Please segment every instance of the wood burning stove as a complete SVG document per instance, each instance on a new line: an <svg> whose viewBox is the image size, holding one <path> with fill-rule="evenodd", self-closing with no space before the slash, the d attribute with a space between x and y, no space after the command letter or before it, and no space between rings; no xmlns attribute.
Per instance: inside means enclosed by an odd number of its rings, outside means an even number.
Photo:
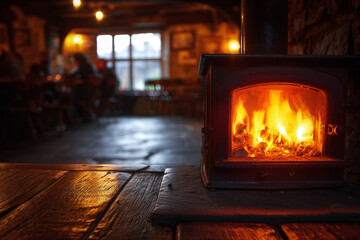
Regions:
<svg viewBox="0 0 360 240"><path fill-rule="evenodd" d="M222 188L297 188L337 186L343 183L344 161L347 85L348 79L356 77L354 74L355 62L360 60L356 57L324 56L258 55L205 55L200 58L199 74L206 76L204 87L204 118L201 173L204 184L209 187Z"/></svg>

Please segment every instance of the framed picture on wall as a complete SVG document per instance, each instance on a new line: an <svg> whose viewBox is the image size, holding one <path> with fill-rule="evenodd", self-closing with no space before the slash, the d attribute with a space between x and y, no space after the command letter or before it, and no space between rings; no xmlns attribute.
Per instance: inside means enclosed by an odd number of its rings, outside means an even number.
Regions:
<svg viewBox="0 0 360 240"><path fill-rule="evenodd" d="M212 54L217 53L221 53L223 52L222 45L222 38L220 37L205 37L201 39L201 52L203 53Z"/></svg>
<svg viewBox="0 0 360 240"><path fill-rule="evenodd" d="M196 54L194 52L186 50L180 50L182 51L178 51L178 63L182 64L186 64L193 65L198 63L197 60Z"/></svg>
<svg viewBox="0 0 360 240"><path fill-rule="evenodd" d="M174 50L185 50L194 48L195 44L195 33L192 31L186 31L182 32L173 32L171 35L171 49Z"/></svg>
<svg viewBox="0 0 360 240"><path fill-rule="evenodd" d="M14 44L16 47L20 47L29 46L31 45L31 37L30 30L28 29L15 29L14 32Z"/></svg>

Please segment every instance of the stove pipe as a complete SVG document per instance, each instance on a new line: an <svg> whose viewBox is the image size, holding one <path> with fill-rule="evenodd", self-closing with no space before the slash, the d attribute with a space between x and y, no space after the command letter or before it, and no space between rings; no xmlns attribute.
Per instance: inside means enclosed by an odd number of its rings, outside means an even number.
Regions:
<svg viewBox="0 0 360 240"><path fill-rule="evenodd" d="M287 54L288 22L288 0L241 0L241 54Z"/></svg>

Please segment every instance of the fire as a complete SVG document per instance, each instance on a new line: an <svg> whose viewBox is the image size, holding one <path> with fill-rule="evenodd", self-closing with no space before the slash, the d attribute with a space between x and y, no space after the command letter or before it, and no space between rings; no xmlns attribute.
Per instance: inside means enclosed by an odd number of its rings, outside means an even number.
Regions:
<svg viewBox="0 0 360 240"><path fill-rule="evenodd" d="M305 129L303 126L299 126L298 130L297 131L297 138L300 142L304 140L303 136Z"/></svg>
<svg viewBox="0 0 360 240"><path fill-rule="evenodd" d="M295 91L287 91L280 89L262 89L258 91L255 90L239 92L233 96L232 100L233 104L232 117L232 151L234 157L250 157L301 156L307 157L320 156L321 152L319 143L321 136L320 130L321 122L321 116L316 116L313 106L306 106L305 102L309 95L301 96Z"/></svg>

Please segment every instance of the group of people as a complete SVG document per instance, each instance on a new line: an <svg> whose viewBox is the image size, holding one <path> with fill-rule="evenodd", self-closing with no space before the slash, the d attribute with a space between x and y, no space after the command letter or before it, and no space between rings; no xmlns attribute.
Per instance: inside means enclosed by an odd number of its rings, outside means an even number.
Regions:
<svg viewBox="0 0 360 240"><path fill-rule="evenodd" d="M102 98L108 98L113 96L118 86L118 81L112 69L107 68L105 59L98 59L96 62L95 67L86 55L82 53L78 53L73 56L74 66L68 76L73 77L81 81L76 92L76 98L80 100L81 99L86 99L92 96L87 96L86 91L92 83L91 84L90 80L96 78L101 80L100 84L101 94Z"/></svg>
<svg viewBox="0 0 360 240"><path fill-rule="evenodd" d="M76 53L71 57L72 67L63 77L68 80L72 86L72 96L74 107L77 108L76 112L80 114L85 110L81 109L86 105L92 104L95 99L104 101L114 96L119 83L113 70L106 66L106 60L102 59L98 59L94 65L85 53ZM49 68L49 61L46 53L40 55L31 66L27 74L24 73L23 64L16 54L9 51L1 50L0 53L0 77L6 77L14 81L18 80L25 83L28 87L28 96L36 98L41 102L44 101L50 103L59 99L58 92L54 87L53 84L47 84L47 77L51 75ZM35 89L39 91L34 91Z"/></svg>
<svg viewBox="0 0 360 240"><path fill-rule="evenodd" d="M74 66L67 76L79 82L74 87L75 106L79 113L83 112L84 104L90 104L92 105L97 104L96 101L101 99L102 101L106 101L110 98L114 96L119 84L115 74L111 68L107 68L105 59L98 59L95 65L91 62L86 54L78 53L73 56L73 62Z"/></svg>
<svg viewBox="0 0 360 240"><path fill-rule="evenodd" d="M90 84L91 85L90 81L93 76L101 80L100 88L102 97L107 98L112 97L119 85L119 83L113 70L106 66L106 60L102 59L98 59L94 65L85 53L76 53L71 58L73 62L73 66L67 75L67 77L71 77L78 80L79 85L77 90L76 97L78 99L85 99L91 96L86 96L86 90ZM0 77L5 77L22 80L25 78L22 59L16 54L12 52L0 49ZM45 53L40 55L35 63L31 65L28 76L33 79L46 77L50 74L49 69L49 62Z"/></svg>
<svg viewBox="0 0 360 240"><path fill-rule="evenodd" d="M52 76L49 66L49 62L47 54L40 54L26 72L25 65L21 57L13 51L7 50L0 48L0 142L5 142L10 138L21 138L25 136L29 136L36 140L38 134L42 135L48 130L56 129L63 132L65 125L70 126L76 122L87 122L93 119L94 115L99 116L104 115L111 105L110 101L117 103L115 96L118 82L113 71L106 67L106 60L98 59L95 66L85 54L74 54L73 59L74 61L72 70L66 73L56 76ZM29 130L28 135L23 131ZM52 81L52 77L56 79L58 81ZM92 100L96 99L97 103Z"/></svg>

